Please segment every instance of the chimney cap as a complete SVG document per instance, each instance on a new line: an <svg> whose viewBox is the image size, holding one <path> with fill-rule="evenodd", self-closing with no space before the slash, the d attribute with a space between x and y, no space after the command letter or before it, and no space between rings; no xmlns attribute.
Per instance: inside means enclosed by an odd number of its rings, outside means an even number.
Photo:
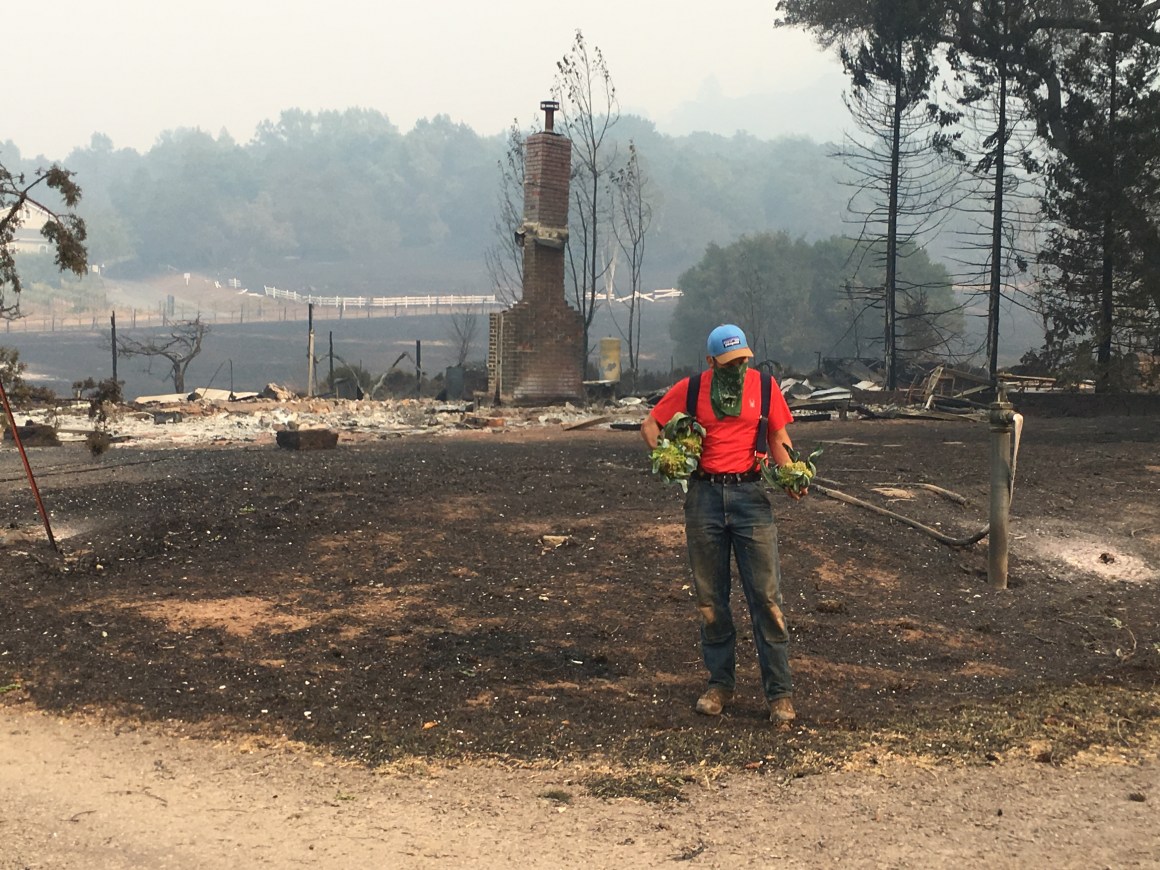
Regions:
<svg viewBox="0 0 1160 870"><path fill-rule="evenodd" d="M559 102L555 100L542 100L539 107L545 112L545 132L552 132L554 129L554 113L559 110L560 106Z"/></svg>

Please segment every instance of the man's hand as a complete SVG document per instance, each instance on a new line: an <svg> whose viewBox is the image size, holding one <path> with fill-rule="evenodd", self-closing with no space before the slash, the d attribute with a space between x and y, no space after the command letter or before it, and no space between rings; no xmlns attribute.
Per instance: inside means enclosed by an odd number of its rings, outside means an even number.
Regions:
<svg viewBox="0 0 1160 870"><path fill-rule="evenodd" d="M806 493L816 473L816 468L812 460L822 451L818 450L803 460L791 446L785 449L787 456L787 461L778 464L771 475L766 476L769 482L780 486L796 498Z"/></svg>

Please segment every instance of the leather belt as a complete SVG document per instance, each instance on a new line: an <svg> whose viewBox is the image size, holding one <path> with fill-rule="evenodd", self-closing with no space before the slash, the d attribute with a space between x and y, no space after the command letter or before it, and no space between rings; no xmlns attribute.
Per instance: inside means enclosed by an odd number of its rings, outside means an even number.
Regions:
<svg viewBox="0 0 1160 870"><path fill-rule="evenodd" d="M756 470L738 473L710 473L697 469L692 472L691 476L695 479L705 481L712 484L735 485L756 482L761 479L761 473Z"/></svg>

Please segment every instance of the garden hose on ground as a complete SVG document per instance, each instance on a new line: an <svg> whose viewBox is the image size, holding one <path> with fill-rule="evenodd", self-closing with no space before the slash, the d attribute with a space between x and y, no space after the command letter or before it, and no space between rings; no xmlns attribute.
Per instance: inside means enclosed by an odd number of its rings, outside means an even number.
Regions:
<svg viewBox="0 0 1160 870"><path fill-rule="evenodd" d="M954 547L968 547L988 536L990 525L985 526L979 531L964 538L955 538L918 521L849 495L834 488L841 484L815 476L810 488L828 497L845 503L864 508L878 514L894 519L929 535L944 544ZM1014 432L1009 488L1013 496L1017 459L1024 419L1020 413L1013 416ZM927 484L919 484L945 495L954 495L941 488Z"/></svg>
<svg viewBox="0 0 1160 870"><path fill-rule="evenodd" d="M969 537L958 539L945 534L938 530L905 516L849 495L831 487L834 483L827 480L825 485L817 483L820 478L816 478L809 488L828 497L845 503L864 508L873 512L899 521L931 536L940 542L952 547L967 547L983 539L988 534L989 525Z"/></svg>

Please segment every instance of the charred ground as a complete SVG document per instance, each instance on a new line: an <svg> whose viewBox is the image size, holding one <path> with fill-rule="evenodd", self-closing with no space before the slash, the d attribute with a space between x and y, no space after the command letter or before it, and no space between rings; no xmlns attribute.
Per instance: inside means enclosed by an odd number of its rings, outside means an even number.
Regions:
<svg viewBox="0 0 1160 870"><path fill-rule="evenodd" d="M197 735L264 740L290 739L372 765L414 757L462 760L485 757L521 763L596 762L615 773L591 786L645 795L705 764L799 774L898 754L991 764L1016 753L1059 763L1092 746L1126 754L1155 747L1160 717L1160 452L1154 418L1028 419L1019 458L1013 510L1010 590L995 592L986 585L986 543L956 550L892 520L814 494L800 504L776 497L799 722L781 733L767 723L747 628L741 633L738 698L724 717L707 721L691 708L703 684L681 522L681 491L650 478L637 432L551 429L366 439L345 433L336 451L290 452L268 443L186 449L139 449L123 444L96 458L77 445L30 451L63 555L47 548L16 451L0 453L0 503L13 525L0 561L0 699L60 712L159 721ZM825 446L820 472L849 492L960 536L978 530L987 517L987 425L968 421L893 420L807 423L794 428L799 447ZM915 485L929 482L967 497L966 506ZM738 625L748 626L737 591Z"/></svg>

